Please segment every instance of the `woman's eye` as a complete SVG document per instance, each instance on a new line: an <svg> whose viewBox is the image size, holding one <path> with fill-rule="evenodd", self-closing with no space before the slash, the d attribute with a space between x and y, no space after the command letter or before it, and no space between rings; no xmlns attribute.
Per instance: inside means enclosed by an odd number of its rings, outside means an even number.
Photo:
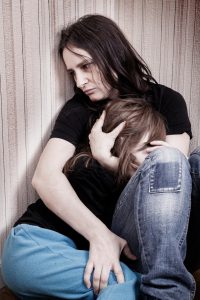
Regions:
<svg viewBox="0 0 200 300"><path fill-rule="evenodd" d="M85 70L91 69L90 68L92 63L87 63L85 64L81 67Z"/></svg>
<svg viewBox="0 0 200 300"><path fill-rule="evenodd" d="M74 71L69 71L68 74L73 77L74 77Z"/></svg>
<svg viewBox="0 0 200 300"><path fill-rule="evenodd" d="M89 64L85 64L84 66L83 64L83 69L87 70L89 68Z"/></svg>

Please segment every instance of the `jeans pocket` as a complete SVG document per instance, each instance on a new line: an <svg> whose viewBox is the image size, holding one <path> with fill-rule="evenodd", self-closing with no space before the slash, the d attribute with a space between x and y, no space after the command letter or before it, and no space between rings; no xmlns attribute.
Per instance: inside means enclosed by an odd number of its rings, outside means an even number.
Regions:
<svg viewBox="0 0 200 300"><path fill-rule="evenodd" d="M156 193L175 192L180 192L181 190L181 184L182 168L180 163L176 162L167 162L165 163L158 163L153 166L150 173L150 177L149 192L152 193Z"/></svg>

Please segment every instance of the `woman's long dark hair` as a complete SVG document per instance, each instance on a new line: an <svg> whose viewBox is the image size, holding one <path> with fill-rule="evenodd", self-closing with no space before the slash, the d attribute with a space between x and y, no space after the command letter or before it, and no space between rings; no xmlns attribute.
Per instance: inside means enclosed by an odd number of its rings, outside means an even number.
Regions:
<svg viewBox="0 0 200 300"><path fill-rule="evenodd" d="M146 64L126 38L118 26L110 19L101 15L85 15L72 24L68 25L63 31L62 29L59 47L59 52L62 56L64 49L72 46L83 49L89 53L98 67L104 79L110 86L118 91L120 98L144 96L149 87L149 82L152 81L156 82Z"/></svg>
<svg viewBox="0 0 200 300"><path fill-rule="evenodd" d="M128 180L132 172L137 169L135 158L133 154L141 140L147 133L148 137L146 143L141 150L147 148L147 144L154 140L165 140L166 136L166 132L164 120L160 113L153 108L152 105L145 100L140 98L138 99L118 99L110 101L105 107L106 115L103 127L103 132L110 132L123 121L126 120L125 126L116 139L112 152L113 155L119 158L118 170L116 172L118 182L121 183ZM90 151L89 144L84 152L79 153L70 159L66 164L64 168L64 173L66 174L73 169L75 165L80 158L84 158L86 166L88 166L92 159L92 155Z"/></svg>

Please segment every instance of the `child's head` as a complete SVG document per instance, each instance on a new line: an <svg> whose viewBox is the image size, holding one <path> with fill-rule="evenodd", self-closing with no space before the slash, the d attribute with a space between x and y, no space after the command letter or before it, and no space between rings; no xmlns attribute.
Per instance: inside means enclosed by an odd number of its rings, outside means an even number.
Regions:
<svg viewBox="0 0 200 300"><path fill-rule="evenodd" d="M103 127L103 132L110 132L125 119L126 123L124 128L116 139L112 152L113 155L119 157L119 162L118 175L120 180L127 179L130 177L137 168L144 160L147 155L146 149L149 143L154 140L165 140L166 136L166 131L164 121L160 114L145 100L140 98L136 99L130 98L132 99L119 99L111 101L106 107L106 115Z"/></svg>
<svg viewBox="0 0 200 300"><path fill-rule="evenodd" d="M106 114L102 130L105 132L110 132L122 122L126 121L125 126L116 139L112 152L113 155L119 158L119 164L117 172L118 182L127 181L142 162L143 162L147 155L146 149L149 143L154 140L165 140L166 136L166 131L164 121L159 112L154 109L150 103L141 98L130 98L128 99L118 99L110 101L105 108ZM66 172L73 167L79 157L89 157L89 160L86 160L86 166L91 158L91 152L87 150L78 154L74 157L66 164L65 171Z"/></svg>

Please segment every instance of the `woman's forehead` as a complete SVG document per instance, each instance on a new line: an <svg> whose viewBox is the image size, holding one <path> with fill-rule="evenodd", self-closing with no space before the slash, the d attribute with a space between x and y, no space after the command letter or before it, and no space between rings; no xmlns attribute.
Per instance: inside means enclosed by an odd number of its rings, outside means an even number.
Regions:
<svg viewBox="0 0 200 300"><path fill-rule="evenodd" d="M71 46L69 47L64 49L63 54L63 58L67 67L68 68L70 69L72 64L72 66L77 65L83 62L84 61L91 60L92 58L90 54L86 51L83 49Z"/></svg>
<svg viewBox="0 0 200 300"><path fill-rule="evenodd" d="M69 46L63 50L63 56L69 55L71 53L73 55L78 56L76 57L81 57L92 58L90 54L85 50L84 49L73 46Z"/></svg>

